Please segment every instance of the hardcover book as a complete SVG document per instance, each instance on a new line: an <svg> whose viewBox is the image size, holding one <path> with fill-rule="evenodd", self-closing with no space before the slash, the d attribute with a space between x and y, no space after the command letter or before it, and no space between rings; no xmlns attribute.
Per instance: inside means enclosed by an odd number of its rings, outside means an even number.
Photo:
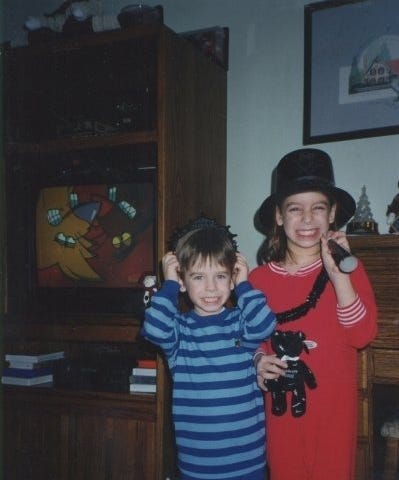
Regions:
<svg viewBox="0 0 399 480"><path fill-rule="evenodd" d="M139 359L137 363L137 367L141 368L152 369L156 369L157 365L157 361L156 360L148 359Z"/></svg>
<svg viewBox="0 0 399 480"><path fill-rule="evenodd" d="M56 352L52 352L40 354L5 354L5 360L11 362L17 361L19 362L23 362L38 363L51 360L61 359L65 357L64 351L60 351Z"/></svg>
<svg viewBox="0 0 399 480"><path fill-rule="evenodd" d="M131 384L130 385L130 392L137 393L156 393L156 384L137 384L133 383Z"/></svg>
<svg viewBox="0 0 399 480"><path fill-rule="evenodd" d="M23 369L7 367L3 369L3 376L8 377L32 378L34 378L53 374L52 369L48 368L32 369Z"/></svg>
<svg viewBox="0 0 399 480"><path fill-rule="evenodd" d="M132 375L141 376L146 376L155 377L157 372L156 368L146 368L134 367L132 370Z"/></svg>
<svg viewBox="0 0 399 480"><path fill-rule="evenodd" d="M8 365L9 368L22 369L26 369L30 370L35 369L40 369L44 368L57 367L62 359L57 359L55 360L50 360L36 363L31 361L19 361L17 360L7 361Z"/></svg>
<svg viewBox="0 0 399 480"><path fill-rule="evenodd" d="M156 378L155 376L137 375L131 375L129 378L130 383L141 384L156 384Z"/></svg>
<svg viewBox="0 0 399 480"><path fill-rule="evenodd" d="M11 376L3 376L1 379L2 384L9 385L31 386L43 384L46 384L53 381L53 374L48 374L50 375L45 375L37 377L27 378Z"/></svg>

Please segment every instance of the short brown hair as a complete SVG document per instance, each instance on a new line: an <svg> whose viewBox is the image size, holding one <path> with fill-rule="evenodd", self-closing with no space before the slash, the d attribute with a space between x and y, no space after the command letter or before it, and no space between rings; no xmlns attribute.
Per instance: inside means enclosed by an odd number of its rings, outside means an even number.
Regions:
<svg viewBox="0 0 399 480"><path fill-rule="evenodd" d="M199 259L204 262L208 259L216 264L225 266L232 273L236 262L236 247L228 236L225 231L212 227L210 228L203 228L195 230L189 232L180 239L176 246L176 256L179 263L182 275L196 263Z"/></svg>

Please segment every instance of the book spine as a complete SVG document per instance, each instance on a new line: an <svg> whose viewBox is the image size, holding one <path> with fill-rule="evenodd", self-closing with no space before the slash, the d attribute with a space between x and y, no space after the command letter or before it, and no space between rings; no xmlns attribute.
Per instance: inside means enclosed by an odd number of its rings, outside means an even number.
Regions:
<svg viewBox="0 0 399 480"><path fill-rule="evenodd" d="M156 384L156 377L152 376L145 376L131 375L129 378L130 383L143 384Z"/></svg>
<svg viewBox="0 0 399 480"><path fill-rule="evenodd" d="M43 375L45 376L30 378L25 378L9 376L4 376L0 379L2 384L26 386L30 386L37 385L45 383L48 383L53 381L53 375Z"/></svg>
<svg viewBox="0 0 399 480"><path fill-rule="evenodd" d="M156 385L145 385L135 384L131 384L130 387L130 392L145 393L156 393Z"/></svg>
<svg viewBox="0 0 399 480"><path fill-rule="evenodd" d="M5 354L5 361L25 361L29 362L34 363L51 360L61 359L65 357L64 351L57 352L53 352L41 354Z"/></svg>
<svg viewBox="0 0 399 480"><path fill-rule="evenodd" d="M64 360L62 359L58 359L56 360L51 360L39 362L19 361L7 361L8 365L8 368L24 369L29 370L47 368L53 367L58 365L60 361Z"/></svg>
<svg viewBox="0 0 399 480"><path fill-rule="evenodd" d="M36 368L40 365L35 363L24 361L8 361L8 368L29 369L31 370Z"/></svg>
<svg viewBox="0 0 399 480"><path fill-rule="evenodd" d="M132 375L143 376L148 376L155 377L157 372L157 370L156 369L148 368L140 368L136 367L132 369Z"/></svg>
<svg viewBox="0 0 399 480"><path fill-rule="evenodd" d="M26 378L31 378L43 376L52 374L52 370L50 368L34 369L23 369L7 367L3 369L3 376L15 377Z"/></svg>
<svg viewBox="0 0 399 480"><path fill-rule="evenodd" d="M137 361L137 366L140 368L147 368L156 369L157 367L157 362L156 360L146 359L141 359Z"/></svg>

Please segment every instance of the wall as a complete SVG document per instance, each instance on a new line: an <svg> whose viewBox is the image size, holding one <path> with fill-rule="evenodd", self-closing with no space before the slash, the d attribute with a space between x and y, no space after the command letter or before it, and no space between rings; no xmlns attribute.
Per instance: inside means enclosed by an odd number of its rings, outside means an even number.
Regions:
<svg viewBox="0 0 399 480"><path fill-rule="evenodd" d="M255 265L256 252L263 237L253 229L253 214L270 190L270 174L278 160L287 152L302 146L303 93L303 15L303 6L309 2L305 0L191 0L166 0L157 2L148 0L149 5L163 4L165 24L178 32L219 25L230 27L230 47L228 85L228 150L227 189L227 221L238 235L240 249L248 257L251 267ZM397 154L399 147L399 135L327 143L314 146L325 149L333 158L337 185L351 192L355 199L359 199L362 186L366 185L369 199L374 218L379 224L380 233L387 233L385 212L387 205L398 191L399 165ZM17 44L25 41L25 33L22 28L26 16L53 11L61 2L54 0L3 0L3 30L0 34L0 40L12 40ZM119 0L103 0L105 11L117 13L128 2Z"/></svg>

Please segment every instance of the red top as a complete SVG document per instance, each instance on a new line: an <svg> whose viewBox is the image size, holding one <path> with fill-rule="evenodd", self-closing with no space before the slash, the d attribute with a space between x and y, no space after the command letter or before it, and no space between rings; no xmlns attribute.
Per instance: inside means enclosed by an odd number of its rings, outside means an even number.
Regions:
<svg viewBox="0 0 399 480"><path fill-rule="evenodd" d="M272 480L350 480L354 478L357 428L357 349L364 347L375 337L377 329L376 319L377 315L374 295L363 265L359 261L359 266L350 276L358 296L353 304L345 308L338 308L332 283L328 283L315 308L310 310L306 316L276 327L280 330L302 331L311 343L309 353L302 353L301 358L308 366L316 377L317 387L311 390L306 387L307 411L302 417L294 418L290 410L291 393L287 393L287 412L281 416L274 416L270 411L271 397L266 393L267 439L267 448ZM261 266L251 271L250 280L254 287L264 292L273 311L277 313L296 307L305 301L323 264L319 260L309 266L304 267L292 275L274 262ZM261 347L263 351L271 353L271 346L267 342Z"/></svg>

